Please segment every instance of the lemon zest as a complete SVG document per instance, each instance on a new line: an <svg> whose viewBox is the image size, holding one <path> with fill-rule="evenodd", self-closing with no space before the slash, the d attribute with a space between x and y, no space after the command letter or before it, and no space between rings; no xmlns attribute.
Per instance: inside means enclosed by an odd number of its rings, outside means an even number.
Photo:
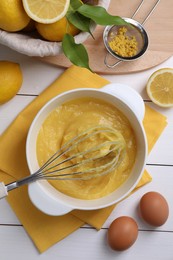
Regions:
<svg viewBox="0 0 173 260"><path fill-rule="evenodd" d="M123 27L120 27L116 35L113 33L111 33L111 40L109 41L109 45L113 52L118 55L122 57L132 57L136 55L137 53L138 47L138 43L135 36L130 36L126 35L127 31L127 28Z"/></svg>

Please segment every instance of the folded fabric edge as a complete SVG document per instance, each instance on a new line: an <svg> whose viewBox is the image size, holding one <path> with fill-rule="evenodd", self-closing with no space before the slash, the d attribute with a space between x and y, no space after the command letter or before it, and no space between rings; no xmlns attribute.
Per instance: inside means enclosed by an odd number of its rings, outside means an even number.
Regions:
<svg viewBox="0 0 173 260"><path fill-rule="evenodd" d="M38 250L40 254L44 253L46 251L50 248L55 245L59 242L66 238L66 237L70 235L76 231L85 224L84 222L80 224L75 226L76 227L72 228L74 229L67 233L69 234L65 235L63 235L65 236L60 239L61 240L56 241L48 246L44 248L41 247L35 243L34 243Z"/></svg>
<svg viewBox="0 0 173 260"><path fill-rule="evenodd" d="M160 127L160 132L159 137L161 135L165 128L168 124L167 121L162 121L164 122L160 122L159 129ZM156 143L158 139L158 136L155 136L150 144L150 148L152 149Z"/></svg>

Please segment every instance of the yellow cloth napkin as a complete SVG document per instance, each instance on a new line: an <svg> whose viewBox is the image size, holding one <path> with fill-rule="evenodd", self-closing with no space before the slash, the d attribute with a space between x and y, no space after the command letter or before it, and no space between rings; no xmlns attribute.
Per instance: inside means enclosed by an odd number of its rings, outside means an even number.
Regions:
<svg viewBox="0 0 173 260"><path fill-rule="evenodd" d="M29 171L27 166L25 154L25 144L29 126L40 108L50 99L60 93L75 88L99 88L109 83L107 80L85 69L73 66L68 69L49 87L23 110L12 123L8 128L0 137L0 181L4 181L6 184L20 178L29 175ZM56 217L47 215L38 210L31 202L28 196L26 185L9 193L8 201L14 211L40 252L42 252L74 231L87 222L99 230L115 206L111 206L107 208L93 211L84 211L76 210L64 216ZM146 112L144 120L144 126L147 134L149 149L150 150L162 132L166 125L166 118L146 105ZM151 181L151 176L145 171L142 178L136 188L138 188L150 181Z"/></svg>

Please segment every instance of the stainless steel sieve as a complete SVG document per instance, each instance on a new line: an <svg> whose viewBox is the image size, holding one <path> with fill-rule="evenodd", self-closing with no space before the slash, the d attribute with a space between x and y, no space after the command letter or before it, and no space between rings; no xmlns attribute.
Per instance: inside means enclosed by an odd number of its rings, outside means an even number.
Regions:
<svg viewBox="0 0 173 260"><path fill-rule="evenodd" d="M130 61L135 60L141 57L146 51L148 47L149 41L147 33L144 28L145 23L153 12L158 4L159 4L160 0L157 0L156 2L150 11L142 22L141 24L137 21L133 19L140 9L143 4L145 0L142 0L133 14L131 18L122 17L129 24L125 25L116 25L106 26L103 33L103 41L106 48L108 52L106 54L104 61L105 65L109 68L113 68L119 64L124 61ZM116 53L110 46L109 43L111 39L112 35L116 36L118 32L121 27L125 27L127 30L126 36L131 37L135 37L136 40L138 44L136 54L132 56L121 56ZM108 64L107 57L108 59L108 55L110 55L119 60L114 63L115 64Z"/></svg>

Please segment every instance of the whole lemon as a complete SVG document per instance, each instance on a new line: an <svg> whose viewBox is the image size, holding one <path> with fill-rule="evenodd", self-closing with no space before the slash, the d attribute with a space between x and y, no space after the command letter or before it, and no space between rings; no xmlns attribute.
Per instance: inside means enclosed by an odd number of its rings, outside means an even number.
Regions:
<svg viewBox="0 0 173 260"><path fill-rule="evenodd" d="M73 35L73 36L79 33L81 31L73 25L68 21L66 17L63 17L63 18L56 22L51 24L48 24L36 23L36 28L40 35L45 39L51 41L62 41L63 38L66 33Z"/></svg>
<svg viewBox="0 0 173 260"><path fill-rule="evenodd" d="M15 96L17 92L18 92L22 84L23 79L21 70L19 64L9 61L0 61L0 104L6 103L8 101Z"/></svg>
<svg viewBox="0 0 173 260"><path fill-rule="evenodd" d="M6 31L13 32L21 30L26 27L30 20L30 19L24 10L22 2L22 0L0 0L0 28Z"/></svg>

